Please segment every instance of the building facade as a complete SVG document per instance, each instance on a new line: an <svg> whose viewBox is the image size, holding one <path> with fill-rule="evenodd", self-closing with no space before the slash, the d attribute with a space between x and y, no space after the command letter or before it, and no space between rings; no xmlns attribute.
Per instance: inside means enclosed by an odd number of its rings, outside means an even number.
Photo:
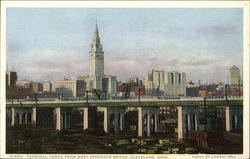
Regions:
<svg viewBox="0 0 250 159"><path fill-rule="evenodd" d="M151 91L151 95L158 93L162 94L160 95L175 96L186 96L186 75L185 73L173 72L168 72L156 70L152 70L147 73L145 77L145 87L149 95Z"/></svg>
<svg viewBox="0 0 250 159"><path fill-rule="evenodd" d="M165 86L164 89L165 95L172 96L186 96L186 75L185 73L173 72L165 72L165 76L166 78L164 82Z"/></svg>
<svg viewBox="0 0 250 159"><path fill-rule="evenodd" d="M34 94L35 93L42 93L43 91L43 84L38 82L32 82L32 86Z"/></svg>
<svg viewBox="0 0 250 159"><path fill-rule="evenodd" d="M52 92L52 83L46 82L47 83L43 83L43 92Z"/></svg>
<svg viewBox="0 0 250 159"><path fill-rule="evenodd" d="M235 66L232 66L229 70L229 85L234 86L238 86L240 83L241 78L240 77L240 72L239 68L234 65Z"/></svg>
<svg viewBox="0 0 250 159"><path fill-rule="evenodd" d="M6 98L8 99L15 98L17 95L17 89L16 85L17 79L17 73L15 72L6 72Z"/></svg>
<svg viewBox="0 0 250 159"><path fill-rule="evenodd" d="M57 96L61 98L70 97L81 97L83 96L85 91L84 88L84 82L79 80L59 80L61 81L56 81L55 85L55 89Z"/></svg>
<svg viewBox="0 0 250 159"><path fill-rule="evenodd" d="M17 73L15 72L7 72L6 75L6 85L10 87L12 86L16 86L17 78Z"/></svg>
<svg viewBox="0 0 250 159"><path fill-rule="evenodd" d="M103 80L102 83L103 81L102 86L102 91L103 91L109 94L109 95L111 94L115 94L117 92L117 88L116 83L117 79L116 76L105 75L102 80Z"/></svg>
<svg viewBox="0 0 250 159"><path fill-rule="evenodd" d="M140 85L135 83L118 83L117 86L117 91L119 96L123 96L125 98L127 97L128 98L132 96L132 97L135 96L145 96L145 87L144 85Z"/></svg>

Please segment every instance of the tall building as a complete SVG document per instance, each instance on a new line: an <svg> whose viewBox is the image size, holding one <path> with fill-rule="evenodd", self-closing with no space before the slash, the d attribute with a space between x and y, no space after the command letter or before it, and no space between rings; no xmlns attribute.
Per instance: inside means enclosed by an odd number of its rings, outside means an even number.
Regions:
<svg viewBox="0 0 250 159"><path fill-rule="evenodd" d="M55 88L56 94L60 97L80 97L84 95L84 82L80 80L59 80L61 81L56 81Z"/></svg>
<svg viewBox="0 0 250 159"><path fill-rule="evenodd" d="M52 92L52 83L46 82L47 83L43 83L43 92Z"/></svg>
<svg viewBox="0 0 250 159"><path fill-rule="evenodd" d="M15 72L7 72L6 75L6 85L10 87L12 86L16 86L17 77L17 73Z"/></svg>
<svg viewBox="0 0 250 159"><path fill-rule="evenodd" d="M32 82L32 84L33 92L38 93L42 93L43 91L43 84L38 82Z"/></svg>
<svg viewBox="0 0 250 159"><path fill-rule="evenodd" d="M152 70L147 73L145 77L145 83L146 93L147 91L149 95L150 93L148 92L154 92L150 94L153 95L158 92L161 92L161 94L171 96L176 96L180 95L182 96L186 96L186 74L184 73L172 72L168 72L156 70Z"/></svg>
<svg viewBox="0 0 250 159"><path fill-rule="evenodd" d="M32 92L35 93L42 93L43 91L43 84L41 83L28 80L23 80L21 81L17 81L17 86L20 87L27 88L31 88Z"/></svg>
<svg viewBox="0 0 250 159"><path fill-rule="evenodd" d="M116 83L117 79L116 76L106 75L105 75L103 79L102 87L103 88L101 89L109 94L115 94L117 92L117 88Z"/></svg>
<svg viewBox="0 0 250 159"><path fill-rule="evenodd" d="M6 72L6 97L7 99L14 98L17 96L17 90L16 86L17 78L17 73L15 72Z"/></svg>
<svg viewBox="0 0 250 159"><path fill-rule="evenodd" d="M97 89L102 90L102 79L104 76L104 54L102 45L100 41L99 33L98 28L96 23L95 33L94 31L94 33L93 40L91 45L91 49L89 53L90 57L89 62L89 81L88 86L89 90Z"/></svg>
<svg viewBox="0 0 250 159"><path fill-rule="evenodd" d="M240 76L240 72L239 68L234 65L235 66L232 66L229 70L229 84L233 86L236 86L240 84L240 80L241 80Z"/></svg>
<svg viewBox="0 0 250 159"><path fill-rule="evenodd" d="M98 90L104 93L108 94L108 95L116 93L116 76L104 75L104 53L102 45L100 41L100 38L97 23L96 25L92 43L91 45L91 49L89 53L89 74L87 78L86 77L87 89L89 91Z"/></svg>
<svg viewBox="0 0 250 159"><path fill-rule="evenodd" d="M145 80L145 88L148 89L156 89L154 90L159 89L160 91L164 91L164 71L155 70L151 70L153 71L149 71L146 75Z"/></svg>
<svg viewBox="0 0 250 159"><path fill-rule="evenodd" d="M165 95L172 96L177 96L181 95L182 96L186 96L186 75L185 73L173 72L165 72L164 90Z"/></svg>

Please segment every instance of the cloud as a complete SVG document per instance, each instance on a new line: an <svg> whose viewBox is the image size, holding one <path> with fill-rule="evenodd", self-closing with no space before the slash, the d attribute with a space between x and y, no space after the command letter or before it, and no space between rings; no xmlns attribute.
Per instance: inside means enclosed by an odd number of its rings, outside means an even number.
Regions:
<svg viewBox="0 0 250 159"><path fill-rule="evenodd" d="M238 32L235 26L233 25L225 25L223 26L205 26L198 28L195 29L195 33L196 31L197 33L206 35L209 34L219 36L231 35L234 34Z"/></svg>
<svg viewBox="0 0 250 159"><path fill-rule="evenodd" d="M175 28L169 28L161 29L153 28L155 29L151 28L153 29L145 28L124 28L120 29L120 32L125 32L135 34L133 33L145 34L143 35L148 34L149 34L157 36L166 36L173 35L177 33L179 33L185 29L179 28L181 27L177 27Z"/></svg>
<svg viewBox="0 0 250 159"><path fill-rule="evenodd" d="M209 59L204 59L200 60L187 60L182 62L181 65L186 66L196 66L207 65L211 65L216 63L220 61L221 60Z"/></svg>
<svg viewBox="0 0 250 159"><path fill-rule="evenodd" d="M14 65L15 65L15 69L18 73L18 79L22 80L23 79L28 79L36 81L58 80L63 78L65 75L78 76L82 76L87 74L87 66L88 66L86 62L87 60L86 56L79 56L83 54L78 52L73 51L69 51L47 50L43 50L41 51L34 52L28 57L24 55L26 54L19 54L19 58L11 58L10 62ZM22 67L17 67L20 66Z"/></svg>

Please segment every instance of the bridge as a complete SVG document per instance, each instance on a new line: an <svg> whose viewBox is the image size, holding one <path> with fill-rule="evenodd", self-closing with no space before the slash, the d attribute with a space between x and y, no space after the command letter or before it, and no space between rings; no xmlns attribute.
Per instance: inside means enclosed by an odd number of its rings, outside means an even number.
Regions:
<svg viewBox="0 0 250 159"><path fill-rule="evenodd" d="M123 99L91 100L85 101L87 100L59 100L53 99L55 100L42 101L44 100L38 101L24 101L6 102L7 109L8 108L16 108L20 107L27 108L38 107L36 108L43 107L141 107L139 106L148 107L152 107L175 106L241 106L243 105L243 101L242 97L228 97L228 100L224 97L209 97L204 100L204 98L200 97L181 97L183 98L161 99L155 98L151 98L131 99Z"/></svg>
<svg viewBox="0 0 250 159"><path fill-rule="evenodd" d="M96 112L100 111L104 113L103 122L103 128L106 133L111 133L109 132L117 133L124 130L124 116L128 107L136 107L138 114L138 136L149 136L153 132L157 132L159 125L159 107L169 107L173 106L177 107L178 113L178 138L181 140L187 138L190 130L199 131L199 122L200 108L219 107L225 107L225 123L226 131L230 131L234 129L242 129L243 117L242 118L243 106L243 101L242 97L216 97L206 98L196 97L194 98L182 97L176 98L164 98L160 99L156 98L121 99L91 100L60 100L56 99L52 100L24 101L20 101L6 102L7 114L11 121L11 126L20 125L28 125L30 124L36 126L38 122L43 122L49 119L54 126L56 130L69 129L72 127L73 121L73 113L77 111L82 115L82 129L95 128Z"/></svg>

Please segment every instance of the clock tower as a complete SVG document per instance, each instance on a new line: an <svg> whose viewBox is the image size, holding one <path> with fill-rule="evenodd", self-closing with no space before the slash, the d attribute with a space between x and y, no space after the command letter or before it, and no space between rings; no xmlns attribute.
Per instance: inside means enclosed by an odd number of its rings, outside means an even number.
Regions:
<svg viewBox="0 0 250 159"><path fill-rule="evenodd" d="M90 91L94 89L97 89L102 90L102 80L104 76L104 54L101 42L100 41L99 33L97 23L95 29L95 30L92 43L91 45L91 49L89 52L89 84L88 88Z"/></svg>

